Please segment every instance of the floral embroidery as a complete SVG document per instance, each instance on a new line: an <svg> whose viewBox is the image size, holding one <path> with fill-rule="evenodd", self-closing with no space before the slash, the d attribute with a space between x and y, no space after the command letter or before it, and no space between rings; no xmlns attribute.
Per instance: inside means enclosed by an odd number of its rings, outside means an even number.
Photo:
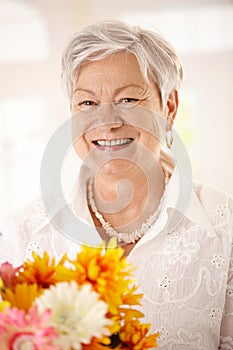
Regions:
<svg viewBox="0 0 233 350"><path fill-rule="evenodd" d="M212 219L213 225L217 228L219 228L226 225L228 222L230 218L230 211L228 207L224 205L218 205L215 210L212 214Z"/></svg>
<svg viewBox="0 0 233 350"><path fill-rule="evenodd" d="M186 345L187 349L191 350L202 349L203 349L201 346L201 334L198 332L193 332L189 330L182 328L177 332L177 341L176 339L177 344L182 344L183 346Z"/></svg>
<svg viewBox="0 0 233 350"><path fill-rule="evenodd" d="M230 261L229 272L233 272L233 244L232 247L232 254L230 258Z"/></svg>
<svg viewBox="0 0 233 350"><path fill-rule="evenodd" d="M161 280L159 282L159 287L165 289L170 285L171 281L171 280L168 276L164 275L166 276L163 276Z"/></svg>
<svg viewBox="0 0 233 350"><path fill-rule="evenodd" d="M158 339L159 344L162 345L162 343L166 343L169 337L170 337L170 333L163 325L158 331L158 332L160 335Z"/></svg>
<svg viewBox="0 0 233 350"><path fill-rule="evenodd" d="M167 241L169 241L171 243L175 242L179 237L178 233L173 230L170 232L169 233L167 237Z"/></svg>
<svg viewBox="0 0 233 350"><path fill-rule="evenodd" d="M191 240L190 242L190 238L193 234L192 230L195 232L196 228L197 227L193 227L191 228L193 229L187 230L183 227L182 226L179 233L175 232L168 235L166 239L166 243L164 250L164 255L166 255L168 259L168 261L167 259L168 264L174 265L179 262L179 263L184 264L186 265L190 263L194 254L198 252L200 250L200 246L199 242Z"/></svg>
<svg viewBox="0 0 233 350"><path fill-rule="evenodd" d="M233 286L229 286L227 287L226 296L233 299Z"/></svg>
<svg viewBox="0 0 233 350"><path fill-rule="evenodd" d="M229 209L225 206L217 206L217 207L216 211L215 211L218 216L222 218L227 218L225 217L229 218Z"/></svg>
<svg viewBox="0 0 233 350"><path fill-rule="evenodd" d="M166 350L203 350L216 349L219 345L220 349L233 349L233 333L232 329L233 315L233 254L230 259L230 253L232 238L232 230L231 215L228 211L233 209L233 202L225 197L215 196L215 192L201 186L196 191L197 199L215 228L216 236L210 236L207 229L184 215L184 219L174 231L168 234L165 230L159 235L143 244L131 252L128 258L130 262L138 266L137 275L137 280L141 285L139 292L144 293L143 303L142 307L146 314L146 321L154 326L153 331L157 331L158 326L160 334L159 348ZM12 226L4 227L0 225L3 236L1 236L1 258L5 257L7 250L12 251L11 262L17 256L17 262L25 258L25 246L29 255L33 249L37 252L46 249L59 259L65 251L75 257L79 249L77 244L75 244L53 228L53 220L47 217L43 220L44 215L42 206L37 205L35 210L30 209L23 217L26 224L22 224L22 216L17 218ZM223 320L222 327L220 332L220 324Z"/></svg>
<svg viewBox="0 0 233 350"><path fill-rule="evenodd" d="M214 265L218 268L219 268L224 264L224 260L223 255L219 253L220 254L215 254L213 255L211 260L211 264Z"/></svg>
<svg viewBox="0 0 233 350"><path fill-rule="evenodd" d="M222 336L220 337L221 341L221 345L224 345L225 343L226 347L221 347L221 349L233 349L229 346L232 345L233 347L233 338L229 336L226 337Z"/></svg>
<svg viewBox="0 0 233 350"><path fill-rule="evenodd" d="M33 241L35 242L29 242L26 248L26 258L30 258L31 256L31 254L34 250L37 253L41 251L41 248L37 241Z"/></svg>
<svg viewBox="0 0 233 350"><path fill-rule="evenodd" d="M222 313L220 308L212 308L209 314L209 317L212 322L216 324L220 322L221 322L222 317Z"/></svg>

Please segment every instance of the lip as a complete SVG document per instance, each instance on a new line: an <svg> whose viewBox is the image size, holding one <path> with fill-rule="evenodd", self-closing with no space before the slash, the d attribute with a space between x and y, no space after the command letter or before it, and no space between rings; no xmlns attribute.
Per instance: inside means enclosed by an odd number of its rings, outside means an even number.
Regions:
<svg viewBox="0 0 233 350"><path fill-rule="evenodd" d="M92 141L92 142L98 150L109 151L117 151L128 147L133 143L134 139L130 137L126 137L122 138L106 139L99 139ZM98 141L107 142L105 143L110 143L114 141L118 143L114 145L100 145L99 146ZM126 143L118 144L120 141L121 140L128 140L128 142Z"/></svg>

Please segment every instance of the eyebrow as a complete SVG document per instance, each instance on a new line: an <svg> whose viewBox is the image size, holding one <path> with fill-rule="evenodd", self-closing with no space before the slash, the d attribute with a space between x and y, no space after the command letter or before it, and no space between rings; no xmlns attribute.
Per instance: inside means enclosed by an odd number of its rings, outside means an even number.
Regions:
<svg viewBox="0 0 233 350"><path fill-rule="evenodd" d="M95 93L91 90L83 88L78 88L74 90L73 94L74 94L78 91L81 91L89 93L91 95L95 95Z"/></svg>
<svg viewBox="0 0 233 350"><path fill-rule="evenodd" d="M139 85L135 84L130 84L128 85L127 85L120 87L115 90L116 95L121 92L121 91L126 89L129 88L134 87L132 88L137 88L144 91L145 89L145 88ZM95 92L91 90L84 88L78 88L74 90L73 94L75 94L77 91L81 91L86 92L93 96L95 95Z"/></svg>

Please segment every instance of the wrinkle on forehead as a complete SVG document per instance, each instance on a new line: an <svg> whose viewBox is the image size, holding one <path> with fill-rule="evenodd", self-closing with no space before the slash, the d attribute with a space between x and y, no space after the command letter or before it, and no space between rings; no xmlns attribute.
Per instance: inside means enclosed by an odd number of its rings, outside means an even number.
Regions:
<svg viewBox="0 0 233 350"><path fill-rule="evenodd" d="M97 61L93 61L85 63L80 69L74 88L74 92L78 87L87 88L93 87L93 84L98 83L102 83L112 85L117 88L119 88L122 86L133 85L137 84L143 88L148 85L140 69L138 62L136 58L133 54L129 54L121 52Z"/></svg>
<svg viewBox="0 0 233 350"><path fill-rule="evenodd" d="M143 86L145 87L135 84L129 84L127 85L118 87L113 91L112 92L113 97L115 97L123 93L133 93L137 94L143 98L144 96L148 94L148 90L146 86ZM95 91L90 89L79 87L77 87L74 92L74 93L73 97L78 96L84 96L84 97L88 95L95 97L97 97L98 96Z"/></svg>

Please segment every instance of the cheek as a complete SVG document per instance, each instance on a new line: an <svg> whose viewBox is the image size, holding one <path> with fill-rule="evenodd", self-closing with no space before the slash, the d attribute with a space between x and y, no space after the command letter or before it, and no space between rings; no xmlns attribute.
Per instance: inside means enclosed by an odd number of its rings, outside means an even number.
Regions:
<svg viewBox="0 0 233 350"><path fill-rule="evenodd" d="M73 143L73 147L76 153L79 157L80 159L84 160L87 155L89 151L89 148L84 136L81 136L80 138Z"/></svg>
<svg viewBox="0 0 233 350"><path fill-rule="evenodd" d="M140 143L145 147L151 152L155 155L158 155L160 151L161 145L161 144L160 140L149 133L143 132L142 133L140 139Z"/></svg>

